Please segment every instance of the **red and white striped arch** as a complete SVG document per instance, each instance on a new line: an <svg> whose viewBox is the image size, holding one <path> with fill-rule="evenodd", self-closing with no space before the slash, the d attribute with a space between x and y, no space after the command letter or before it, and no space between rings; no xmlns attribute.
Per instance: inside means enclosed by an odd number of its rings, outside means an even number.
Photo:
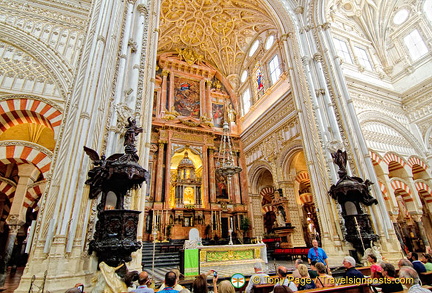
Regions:
<svg viewBox="0 0 432 293"><path fill-rule="evenodd" d="M262 210L264 215L265 214L268 212L276 212L276 208L274 206L270 205L264 205Z"/></svg>
<svg viewBox="0 0 432 293"><path fill-rule="evenodd" d="M389 172L403 168L407 165L405 161L400 157L393 153L389 153L385 155L383 159L385 163L389 166Z"/></svg>
<svg viewBox="0 0 432 293"><path fill-rule="evenodd" d="M263 200L265 199L266 200L264 201L269 203L273 200L274 196L274 187L265 187L261 189L260 194L260 195Z"/></svg>
<svg viewBox="0 0 432 293"><path fill-rule="evenodd" d="M417 157L413 156L408 159L408 165L412 168L412 172L413 174L425 171L428 169L428 166L421 160Z"/></svg>
<svg viewBox="0 0 432 293"><path fill-rule="evenodd" d="M389 200L389 194L388 194L386 186L380 181L378 181L378 184L384 199L387 200Z"/></svg>
<svg viewBox="0 0 432 293"><path fill-rule="evenodd" d="M15 183L12 182L8 180L4 180L0 177L0 193L2 193L6 195L9 200L10 204L12 201L15 193L16 187ZM0 216L0 222L2 221L4 222L9 214L10 210L10 206L8 204L4 204L2 213Z"/></svg>
<svg viewBox="0 0 432 293"><path fill-rule="evenodd" d="M27 191L24 202L24 207L29 207L34 209L36 206L45 189L46 184L46 180L44 180L36 183L31 186Z"/></svg>
<svg viewBox="0 0 432 293"><path fill-rule="evenodd" d="M379 165L383 160L381 156L376 153L372 151L369 151L369 154L371 158L373 165Z"/></svg>
<svg viewBox="0 0 432 293"><path fill-rule="evenodd" d="M300 194L300 200L302 203L303 204L313 203L313 198L312 193L302 193L304 194Z"/></svg>
<svg viewBox="0 0 432 293"><path fill-rule="evenodd" d="M20 145L4 145L0 147L0 164L8 165L12 163L21 164L31 163L37 167L43 175L45 179L46 178L45 174L48 172L51 166L51 155L48 154L31 147L32 146Z"/></svg>
<svg viewBox="0 0 432 293"><path fill-rule="evenodd" d="M32 123L41 124L51 129L56 133L57 133L62 120L62 114L59 110L44 102L39 100L27 98L12 98L6 99L0 101L0 132L3 132L14 126L25 123Z"/></svg>
<svg viewBox="0 0 432 293"><path fill-rule="evenodd" d="M426 183L422 182L416 182L415 185L415 187L418 192L419 196L420 196L424 199L426 203L432 203L432 190Z"/></svg>
<svg viewBox="0 0 432 293"><path fill-rule="evenodd" d="M8 180L2 180L0 177L0 193L1 193L5 194L8 198L11 203L16 189L16 185L12 183Z"/></svg>
<svg viewBox="0 0 432 293"><path fill-rule="evenodd" d="M300 183L303 182L307 181L310 182L310 180L308 172L302 171L304 172L300 172L296 177L295 180Z"/></svg>
<svg viewBox="0 0 432 293"><path fill-rule="evenodd" d="M413 202L412 193L410 189L407 184L402 181L398 180L392 180L391 183L391 185L395 192L399 193L404 201L405 203Z"/></svg>
<svg viewBox="0 0 432 293"><path fill-rule="evenodd" d="M297 175L295 179L298 183L304 185L300 187L302 188L309 188L310 186L310 180L309 173L305 171L303 171L298 174Z"/></svg>

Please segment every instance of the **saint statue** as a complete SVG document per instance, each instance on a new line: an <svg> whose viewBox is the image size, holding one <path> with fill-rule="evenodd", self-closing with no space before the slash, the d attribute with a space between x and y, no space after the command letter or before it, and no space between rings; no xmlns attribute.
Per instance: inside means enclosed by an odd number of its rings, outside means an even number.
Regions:
<svg viewBox="0 0 432 293"><path fill-rule="evenodd" d="M282 209L280 207L277 212L276 220L278 228L279 227L285 227L286 225L286 223L284 213Z"/></svg>
<svg viewBox="0 0 432 293"><path fill-rule="evenodd" d="M232 104L229 104L227 112L227 118L229 123L235 123L236 119L236 115L237 113L233 108Z"/></svg>

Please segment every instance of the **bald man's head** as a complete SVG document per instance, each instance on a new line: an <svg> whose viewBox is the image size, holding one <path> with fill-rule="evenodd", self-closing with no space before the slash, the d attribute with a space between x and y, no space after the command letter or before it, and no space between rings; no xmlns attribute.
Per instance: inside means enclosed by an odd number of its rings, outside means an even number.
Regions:
<svg viewBox="0 0 432 293"><path fill-rule="evenodd" d="M285 278L287 274L287 269L283 266L278 266L277 269L277 274L281 277Z"/></svg>
<svg viewBox="0 0 432 293"><path fill-rule="evenodd" d="M138 284L139 283L141 285L145 285L148 281L148 277L149 277L148 273L145 271L144 271L139 274Z"/></svg>

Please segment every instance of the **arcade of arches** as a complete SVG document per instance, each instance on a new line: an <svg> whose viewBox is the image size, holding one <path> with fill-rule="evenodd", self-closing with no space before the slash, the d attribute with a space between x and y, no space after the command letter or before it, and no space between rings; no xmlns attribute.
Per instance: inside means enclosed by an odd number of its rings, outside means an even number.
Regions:
<svg viewBox="0 0 432 293"><path fill-rule="evenodd" d="M409 251L426 251L432 241L432 75L432 0L407 1L399 0L256 0L252 1L164 0L86 0L76 1L20 0L0 2L0 253L14 265L27 265L17 292L27 292L33 275L40 279L46 271L46 288L52 292L60 292L84 280L88 285L97 267L96 256L86 254L95 229L97 200L88 199L89 187L84 184L92 164L82 149L84 145L106 155L122 152L125 127L128 117L135 117L144 131L136 140L141 165L151 173L150 182L126 196L127 209L141 210L138 235L140 241L184 240L192 227L197 228L202 238L211 243L226 243L231 228L237 241L243 243L259 237L281 237L283 247L307 247L316 238L329 255L331 264L336 265L354 248L345 238L341 208L328 194L329 187L339 179L331 154L339 149L347 150L349 175L372 180L371 194L379 203L364 208L379 239L374 245L389 260L394 261ZM235 164L243 169L229 180L215 171L220 165L223 124L228 123ZM134 254L130 268L140 268L141 254L140 250Z"/></svg>

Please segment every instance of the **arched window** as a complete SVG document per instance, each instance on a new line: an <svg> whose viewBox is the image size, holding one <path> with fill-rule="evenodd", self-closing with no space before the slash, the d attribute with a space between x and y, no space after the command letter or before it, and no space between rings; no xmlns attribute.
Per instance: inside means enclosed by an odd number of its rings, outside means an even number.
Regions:
<svg viewBox="0 0 432 293"><path fill-rule="evenodd" d="M243 92L242 99L242 105L243 115L245 115L250 110L251 104L251 96L250 89L248 88Z"/></svg>
<svg viewBox="0 0 432 293"><path fill-rule="evenodd" d="M270 77L272 85L276 83L278 81L281 74L280 64L278 55L276 55L270 60L269 65L269 69Z"/></svg>
<svg viewBox="0 0 432 293"><path fill-rule="evenodd" d="M248 71L246 70L244 70L241 76L241 82L244 83L247 79L248 75Z"/></svg>
<svg viewBox="0 0 432 293"><path fill-rule="evenodd" d="M257 40L256 40L251 47L249 52L249 56L253 56L257 49L258 49L259 45L259 41Z"/></svg>

